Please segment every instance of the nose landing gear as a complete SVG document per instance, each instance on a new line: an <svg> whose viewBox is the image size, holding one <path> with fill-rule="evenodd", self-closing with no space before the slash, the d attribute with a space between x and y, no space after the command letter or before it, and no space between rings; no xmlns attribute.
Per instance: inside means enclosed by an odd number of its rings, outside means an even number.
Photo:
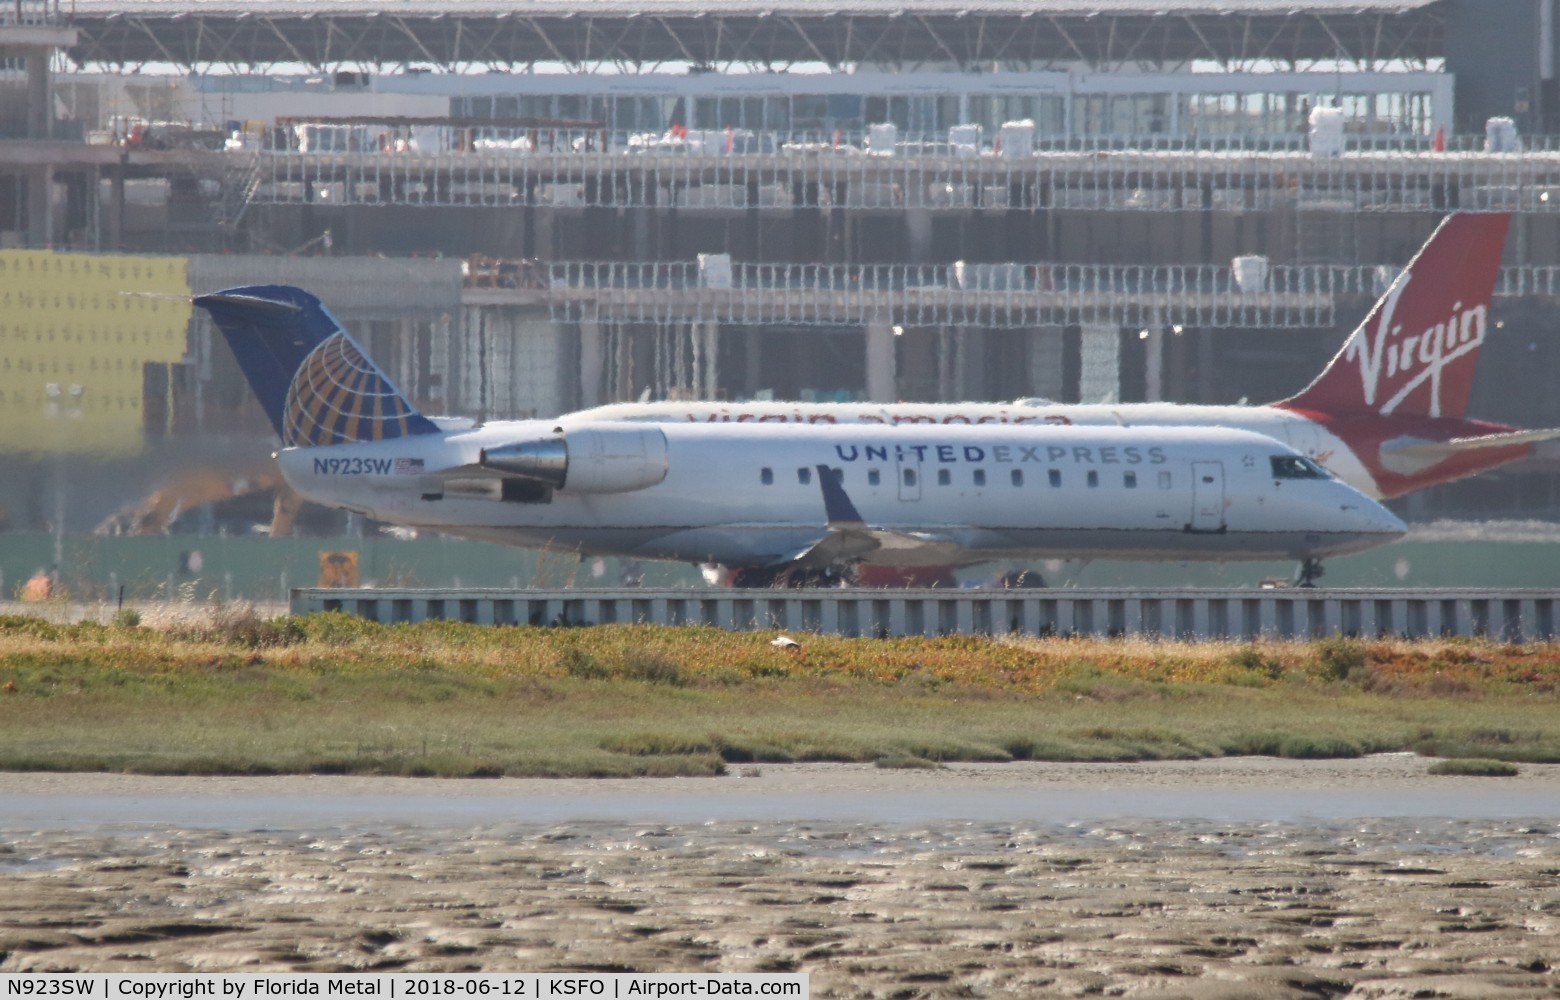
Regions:
<svg viewBox="0 0 1560 1000"><path fill-rule="evenodd" d="M1302 560L1299 570L1296 585L1300 588L1314 588L1316 585L1315 581L1325 574L1321 564L1321 560L1313 557Z"/></svg>

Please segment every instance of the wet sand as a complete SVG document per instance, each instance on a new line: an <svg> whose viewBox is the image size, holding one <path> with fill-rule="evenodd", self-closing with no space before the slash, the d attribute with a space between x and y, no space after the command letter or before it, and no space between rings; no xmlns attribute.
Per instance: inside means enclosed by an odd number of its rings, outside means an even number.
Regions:
<svg viewBox="0 0 1560 1000"><path fill-rule="evenodd" d="M1526 768L1517 779L1430 778L1423 759L1394 757L1332 762L1245 760L1143 765L1000 765L913 772L831 765L763 766L755 777L624 782L443 782L329 778L169 779L100 775L0 775L0 971L275 971L390 970L809 971L816 997L1088 996L1181 997L1530 997L1559 995L1560 767ZM1264 818L1260 809L1209 815L1207 803L1302 803ZM177 823L149 818L164 804L185 802ZM1001 815L959 814L1003 801Z"/></svg>

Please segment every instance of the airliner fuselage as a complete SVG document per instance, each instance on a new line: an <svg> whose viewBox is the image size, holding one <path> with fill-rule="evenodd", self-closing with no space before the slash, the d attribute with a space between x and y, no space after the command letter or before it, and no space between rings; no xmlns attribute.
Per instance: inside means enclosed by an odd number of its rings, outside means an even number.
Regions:
<svg viewBox="0 0 1560 1000"><path fill-rule="evenodd" d="M372 442L286 449L278 455L285 478L306 498L392 522L497 542L600 554L749 566L781 565L818 544L830 519L819 479L831 469L862 521L889 542L871 551L871 563L903 566L966 564L997 558L1313 559L1367 548L1401 535L1404 526L1391 514L1280 443L1254 434L1224 429L1037 426L781 426L586 424L522 421Z"/></svg>

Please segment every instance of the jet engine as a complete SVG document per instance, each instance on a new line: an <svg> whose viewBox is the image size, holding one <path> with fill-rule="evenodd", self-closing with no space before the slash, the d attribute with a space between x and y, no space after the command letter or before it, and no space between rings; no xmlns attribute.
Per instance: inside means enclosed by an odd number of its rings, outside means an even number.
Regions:
<svg viewBox="0 0 1560 1000"><path fill-rule="evenodd" d="M479 465L507 475L532 480L562 492L587 493L623 493L651 487L665 480L668 469L668 449L664 434L657 428L626 425L621 427L586 427L566 430L559 428L551 438L495 446L481 450Z"/></svg>

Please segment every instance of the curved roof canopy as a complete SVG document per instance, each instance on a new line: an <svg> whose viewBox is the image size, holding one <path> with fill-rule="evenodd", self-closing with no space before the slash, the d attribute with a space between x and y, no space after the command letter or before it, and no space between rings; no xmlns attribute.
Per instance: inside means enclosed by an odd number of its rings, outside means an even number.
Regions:
<svg viewBox="0 0 1560 1000"><path fill-rule="evenodd" d="M575 68L609 63L631 68L667 63L780 67L800 63L908 68L933 64L968 69L999 64L1032 68L1065 63L1103 68L1176 65L1207 59L1231 69L1265 61L1296 66L1333 59L1369 68L1394 59L1417 65L1441 55L1444 18L1438 0L1224 0L1196 3L1179 0L833 0L724 0L719 4L689 0L73 0L68 18L81 37L68 54L79 65L170 63L183 67L301 65L320 69L418 65L440 68L513 68L548 62Z"/></svg>

